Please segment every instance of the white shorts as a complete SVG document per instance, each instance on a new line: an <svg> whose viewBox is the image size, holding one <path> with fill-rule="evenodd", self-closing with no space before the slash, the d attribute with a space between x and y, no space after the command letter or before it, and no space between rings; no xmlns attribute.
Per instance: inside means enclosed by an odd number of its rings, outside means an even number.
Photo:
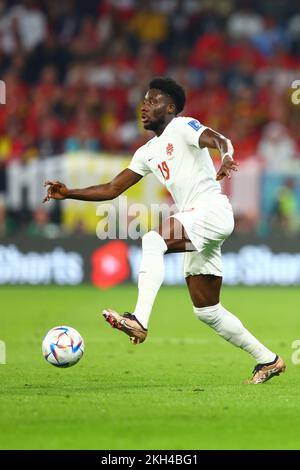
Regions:
<svg viewBox="0 0 300 470"><path fill-rule="evenodd" d="M208 199L204 202L199 204L193 209L177 213L173 216L182 224L189 238L196 250L191 252L186 252L184 256L184 276L204 274L209 274L217 276L222 276L222 270L221 247L226 238L232 233L234 226L234 221L232 208L227 197L220 194Z"/></svg>

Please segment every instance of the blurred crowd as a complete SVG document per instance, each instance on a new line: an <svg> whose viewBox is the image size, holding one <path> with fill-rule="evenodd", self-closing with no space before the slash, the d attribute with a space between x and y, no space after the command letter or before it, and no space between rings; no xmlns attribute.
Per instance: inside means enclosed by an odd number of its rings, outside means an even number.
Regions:
<svg viewBox="0 0 300 470"><path fill-rule="evenodd" d="M300 0L139 0L0 0L0 76L6 87L6 105L0 105L0 166L3 170L12 160L26 161L79 150L131 153L150 138L139 123L140 105L148 83L155 76L171 76L185 87L188 100L183 114L196 118L231 138L236 148L236 156L239 161L255 157L268 169L280 170L291 169L300 159L300 105L292 101L292 82L300 78ZM0 175L0 193L4 182Z"/></svg>

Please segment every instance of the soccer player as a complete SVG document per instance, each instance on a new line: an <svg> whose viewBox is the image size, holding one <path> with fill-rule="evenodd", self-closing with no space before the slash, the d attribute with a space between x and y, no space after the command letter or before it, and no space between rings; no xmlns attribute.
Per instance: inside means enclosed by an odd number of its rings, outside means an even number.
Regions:
<svg viewBox="0 0 300 470"><path fill-rule="evenodd" d="M154 301L164 278L164 253L185 252L184 273L193 304L193 309L196 317L214 329L221 337L250 354L257 361L252 376L247 382L254 384L262 383L284 371L286 366L281 358L258 341L243 325L239 319L223 307L220 301L220 291L222 283L221 245L232 232L234 225L232 208L226 196L222 194L219 181L225 177L230 177L231 171L237 171L237 163L233 158L233 147L230 140L191 117L179 117L185 105L185 93L182 87L170 78L156 78L150 82L142 107L142 121L145 129L153 131L155 136L136 151L129 166L108 183L81 189L69 189L62 183L55 181L47 181L48 190L44 201L67 198L92 201L102 201L114 199L149 173L153 173L171 194L178 208L178 212L164 221L161 226L144 234L142 241L142 258L138 283L138 298L134 312L121 315L113 310L107 309L103 311L104 317L112 326L126 333L134 344L142 343L146 339L149 319ZM221 166L216 174L208 149L217 149L222 159Z"/></svg>

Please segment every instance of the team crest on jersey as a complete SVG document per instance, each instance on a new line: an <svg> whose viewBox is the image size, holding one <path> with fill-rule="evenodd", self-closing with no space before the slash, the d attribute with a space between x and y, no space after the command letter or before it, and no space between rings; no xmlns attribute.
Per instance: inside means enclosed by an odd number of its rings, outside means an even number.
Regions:
<svg viewBox="0 0 300 470"><path fill-rule="evenodd" d="M202 126L202 124L197 120L192 120L188 122L188 126L189 124L194 130L198 131Z"/></svg>
<svg viewBox="0 0 300 470"><path fill-rule="evenodd" d="M172 143L168 143L167 147L166 148L166 152L168 156L171 156L173 154L174 148L173 144Z"/></svg>

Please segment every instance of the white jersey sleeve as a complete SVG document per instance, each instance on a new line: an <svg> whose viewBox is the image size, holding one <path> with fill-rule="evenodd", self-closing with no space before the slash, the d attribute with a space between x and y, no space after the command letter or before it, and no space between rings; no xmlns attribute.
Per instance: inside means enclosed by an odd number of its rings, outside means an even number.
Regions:
<svg viewBox="0 0 300 470"><path fill-rule="evenodd" d="M199 148L199 138L202 133L208 128L202 124L197 120L193 118L185 117L181 117L177 122L178 131L183 139L190 145L194 146Z"/></svg>
<svg viewBox="0 0 300 470"><path fill-rule="evenodd" d="M146 162L146 158L145 153L143 150L144 146L143 146L139 148L138 148L133 156L133 157L128 167L129 169L142 176L146 176L148 174L152 172Z"/></svg>

